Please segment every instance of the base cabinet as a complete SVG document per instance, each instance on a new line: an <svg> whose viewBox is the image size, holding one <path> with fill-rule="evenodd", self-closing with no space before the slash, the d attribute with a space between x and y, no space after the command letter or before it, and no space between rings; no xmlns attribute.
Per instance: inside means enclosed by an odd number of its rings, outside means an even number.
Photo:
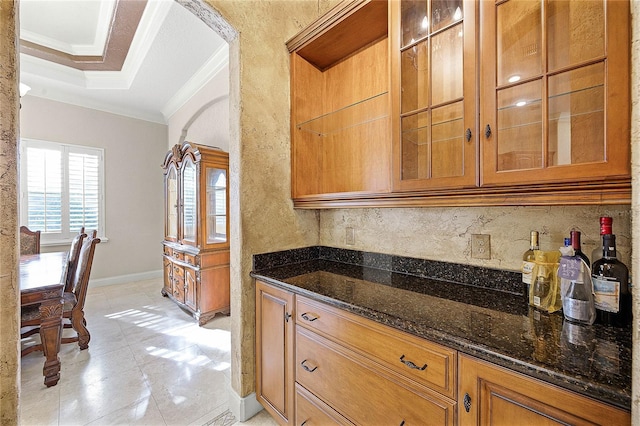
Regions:
<svg viewBox="0 0 640 426"><path fill-rule="evenodd" d="M381 324L360 316L262 282L256 281L256 398L280 425L426 425L549 425L553 424L592 425L628 425L632 421L629 412L544 382L460 353L454 350Z"/></svg>
<svg viewBox="0 0 640 426"><path fill-rule="evenodd" d="M293 349L294 333L292 314L294 297L292 293L279 289L257 280L256 285L256 398L280 425L286 425L293 424L294 389L294 371L293 367L294 355Z"/></svg>
<svg viewBox="0 0 640 426"><path fill-rule="evenodd" d="M459 358L460 387L459 392L459 413L460 425L512 425L516 424L545 425L558 424L589 425L598 424L611 426L616 425L629 425L631 421L630 413L582 396L543 382L461 354Z"/></svg>

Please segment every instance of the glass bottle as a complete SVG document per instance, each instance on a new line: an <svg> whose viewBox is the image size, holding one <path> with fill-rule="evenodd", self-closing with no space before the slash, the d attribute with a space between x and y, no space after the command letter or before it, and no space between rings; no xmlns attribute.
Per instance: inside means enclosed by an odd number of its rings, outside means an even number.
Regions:
<svg viewBox="0 0 640 426"><path fill-rule="evenodd" d="M570 232L571 242L571 246L573 247L575 255L581 258L585 262L587 266L590 266L591 264L588 257L581 250L581 231L572 230Z"/></svg>
<svg viewBox="0 0 640 426"><path fill-rule="evenodd" d="M532 284L530 302L535 308L543 309L546 299L548 298L551 285L550 276L546 263L546 257L544 252L537 251L536 261L538 262L536 276Z"/></svg>
<svg viewBox="0 0 640 426"><path fill-rule="evenodd" d="M532 281L532 276L533 268L535 265L535 255L534 251L539 249L539 235L538 231L531 231L530 236L530 248L524 252L523 256L522 273L522 281L526 286L527 295L528 293L529 287Z"/></svg>
<svg viewBox="0 0 640 426"><path fill-rule="evenodd" d="M613 218L604 216L600 218L600 243L592 252L591 260L591 264L594 264L598 259L602 258L603 250L602 239L604 235L612 235L612 224Z"/></svg>
<svg viewBox="0 0 640 426"><path fill-rule="evenodd" d="M576 279L569 281L567 290L563 295L563 312L565 319L578 323L589 325L593 324L596 318L596 312L593 295L592 282L589 273L589 268L584 259L575 256L579 261L581 265L580 271Z"/></svg>
<svg viewBox="0 0 640 426"><path fill-rule="evenodd" d="M627 266L616 258L616 246L615 235L606 233L603 237L603 249L602 258L593 263L592 278L595 295L595 306L597 310L597 322L606 325L622 327L630 326L632 319L632 307L631 294L629 288L629 278Z"/></svg>

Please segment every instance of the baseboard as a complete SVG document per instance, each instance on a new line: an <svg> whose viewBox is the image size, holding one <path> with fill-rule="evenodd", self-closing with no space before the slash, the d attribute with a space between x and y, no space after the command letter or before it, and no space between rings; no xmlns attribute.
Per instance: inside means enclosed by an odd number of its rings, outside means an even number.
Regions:
<svg viewBox="0 0 640 426"><path fill-rule="evenodd" d="M228 384L229 388L228 390L229 398L229 409L238 422L244 422L251 418L264 409L261 404L257 401L255 393L252 393L243 398L238 395Z"/></svg>
<svg viewBox="0 0 640 426"><path fill-rule="evenodd" d="M163 270L159 270L155 271L151 271L145 272L111 277L98 279L90 279L89 285L92 287L98 287L126 283L134 281L139 281L158 278L162 278L163 274Z"/></svg>

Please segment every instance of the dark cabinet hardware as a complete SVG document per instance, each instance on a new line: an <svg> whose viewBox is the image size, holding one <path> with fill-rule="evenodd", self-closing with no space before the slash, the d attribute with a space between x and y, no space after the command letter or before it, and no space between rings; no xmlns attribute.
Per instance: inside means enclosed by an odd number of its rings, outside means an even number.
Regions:
<svg viewBox="0 0 640 426"><path fill-rule="evenodd" d="M288 322L292 315L287 312L285 312L284 317L285 317L285 321Z"/></svg>
<svg viewBox="0 0 640 426"><path fill-rule="evenodd" d="M487 124L485 128L485 134L486 138L489 138L491 136L492 132L491 128L489 124Z"/></svg>
<svg viewBox="0 0 640 426"><path fill-rule="evenodd" d="M304 313L300 316L305 320L311 322L312 322L318 319L318 317L314 316L309 316L309 314L308 313Z"/></svg>
<svg viewBox="0 0 640 426"><path fill-rule="evenodd" d="M414 363L410 361L406 360L404 360L405 355L404 354L400 357L400 361L404 364L410 368L420 370L424 370L427 368L427 364L426 363L421 367L418 366Z"/></svg>
<svg viewBox="0 0 640 426"><path fill-rule="evenodd" d="M471 398L468 393L465 393L465 395L463 399L463 403L465 408L465 411L468 413L470 411L471 405Z"/></svg>
<svg viewBox="0 0 640 426"><path fill-rule="evenodd" d="M467 128L465 134L466 141L468 142L470 141L472 136L472 132L470 128Z"/></svg>
<svg viewBox="0 0 640 426"><path fill-rule="evenodd" d="M312 368L311 368L304 364L308 361L306 359L301 362L301 365L305 371L310 372L314 372L318 367L316 366Z"/></svg>

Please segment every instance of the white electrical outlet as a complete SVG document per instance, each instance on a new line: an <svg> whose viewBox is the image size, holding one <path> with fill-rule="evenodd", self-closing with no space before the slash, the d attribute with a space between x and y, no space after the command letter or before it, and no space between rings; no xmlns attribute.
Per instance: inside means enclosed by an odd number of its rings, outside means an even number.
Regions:
<svg viewBox="0 0 640 426"><path fill-rule="evenodd" d="M490 235L484 234L471 234L471 257L478 259L491 259L490 239Z"/></svg>
<svg viewBox="0 0 640 426"><path fill-rule="evenodd" d="M351 227L347 227L346 230L346 235L345 240L347 245L355 245L355 233L353 228Z"/></svg>

